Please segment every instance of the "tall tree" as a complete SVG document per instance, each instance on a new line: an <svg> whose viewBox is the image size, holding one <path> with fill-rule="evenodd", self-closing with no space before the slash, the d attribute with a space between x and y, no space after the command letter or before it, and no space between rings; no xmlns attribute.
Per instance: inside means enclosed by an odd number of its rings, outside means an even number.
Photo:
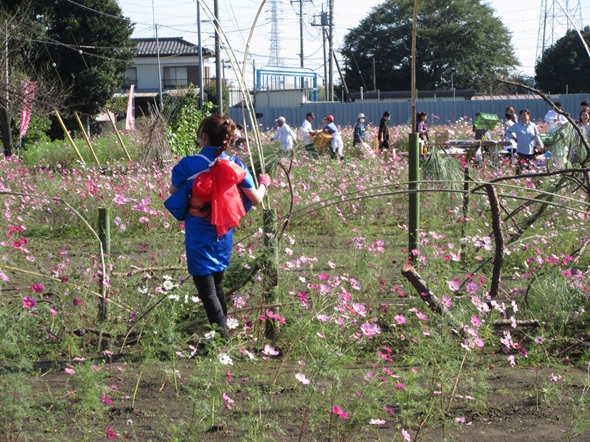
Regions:
<svg viewBox="0 0 590 442"><path fill-rule="evenodd" d="M29 18L31 26L38 31L38 37L33 43L39 47L38 55L30 61L34 66L51 66L57 74L64 87L72 91L65 104L69 109L93 115L100 111L106 103L121 86L124 74L131 62L136 46L131 39L133 28L129 18L123 17L121 9L115 0L29 0ZM23 2L19 0L4 0L3 5L8 11L15 10Z"/></svg>
<svg viewBox="0 0 590 442"><path fill-rule="evenodd" d="M416 65L416 83L419 90L430 90L454 88L472 88L478 91L488 91L496 76L507 76L511 74L517 62L511 43L511 35L499 18L495 17L493 9L479 0L422 0L419 8ZM362 85L366 91L373 89L373 69L377 89L391 91L410 90L411 37L413 0L387 0L378 6L345 36L341 53L345 61L345 78L350 89L357 89Z"/></svg>
<svg viewBox="0 0 590 442"><path fill-rule="evenodd" d="M574 30L570 30L561 38L543 52L541 59L537 62L535 70L535 77L538 88L544 91L554 93L563 93L567 91L571 93L590 92L590 58L578 33ZM590 43L590 25L580 31L586 42Z"/></svg>

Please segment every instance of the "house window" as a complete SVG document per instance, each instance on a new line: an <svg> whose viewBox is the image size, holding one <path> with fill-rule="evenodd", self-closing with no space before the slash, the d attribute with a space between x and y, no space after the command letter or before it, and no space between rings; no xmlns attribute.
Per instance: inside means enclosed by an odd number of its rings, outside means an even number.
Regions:
<svg viewBox="0 0 590 442"><path fill-rule="evenodd" d="M164 84L164 88L172 88L186 86L188 85L188 71L186 66L184 67L164 67L164 78L163 80Z"/></svg>
<svg viewBox="0 0 590 442"><path fill-rule="evenodd" d="M129 89L132 84L136 86L137 86L137 68L135 67L129 67L124 75L123 89Z"/></svg>

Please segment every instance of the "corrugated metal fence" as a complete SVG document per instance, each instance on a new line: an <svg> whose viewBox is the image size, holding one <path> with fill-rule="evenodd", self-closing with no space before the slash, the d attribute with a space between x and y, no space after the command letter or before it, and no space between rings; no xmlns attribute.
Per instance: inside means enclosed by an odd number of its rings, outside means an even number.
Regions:
<svg viewBox="0 0 590 442"><path fill-rule="evenodd" d="M321 126L321 119L328 114L334 115L336 124L344 126L354 124L359 113L364 113L367 118L366 122L377 126L384 112L388 110L391 114L390 124L396 125L411 122L411 101L357 101L352 103L326 102L313 102L294 108L256 108L256 112L263 115L258 120L259 127L264 130L276 127L275 119L281 116L285 117L289 125L296 128L300 126L307 112L313 112L316 117L313 126ZM542 120L549 107L542 99L529 96L522 95L514 99L466 100L418 100L417 105L417 111L427 112L429 126L443 125L454 122L463 117L473 119L476 112L496 114L503 121L506 106L512 105L518 111L523 108L528 108L531 113L531 120L536 121ZM577 119L579 114L581 101L590 99L590 94L564 94L551 96L552 100L561 102L563 110L570 113L573 119ZM240 108L231 108L229 117L238 122L242 122L242 112Z"/></svg>

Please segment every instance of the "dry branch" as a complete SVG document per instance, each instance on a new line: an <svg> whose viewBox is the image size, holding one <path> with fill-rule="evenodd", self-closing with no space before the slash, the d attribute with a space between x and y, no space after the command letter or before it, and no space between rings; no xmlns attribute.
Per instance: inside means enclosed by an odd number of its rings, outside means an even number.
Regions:
<svg viewBox="0 0 590 442"><path fill-rule="evenodd" d="M485 186L485 187L490 203L493 230L495 241L495 253L492 278L489 295L492 299L497 296L499 289L502 270L504 259L504 240L501 228L501 221L500 206L497 195L493 186L489 184Z"/></svg>

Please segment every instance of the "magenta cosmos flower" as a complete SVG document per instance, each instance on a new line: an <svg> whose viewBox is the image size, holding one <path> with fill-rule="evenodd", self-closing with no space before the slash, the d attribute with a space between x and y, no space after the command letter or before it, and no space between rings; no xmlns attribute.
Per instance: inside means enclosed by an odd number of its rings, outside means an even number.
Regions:
<svg viewBox="0 0 590 442"><path fill-rule="evenodd" d="M32 297L26 297L22 299L23 305L23 307L29 309L33 308L37 303L37 301Z"/></svg>

